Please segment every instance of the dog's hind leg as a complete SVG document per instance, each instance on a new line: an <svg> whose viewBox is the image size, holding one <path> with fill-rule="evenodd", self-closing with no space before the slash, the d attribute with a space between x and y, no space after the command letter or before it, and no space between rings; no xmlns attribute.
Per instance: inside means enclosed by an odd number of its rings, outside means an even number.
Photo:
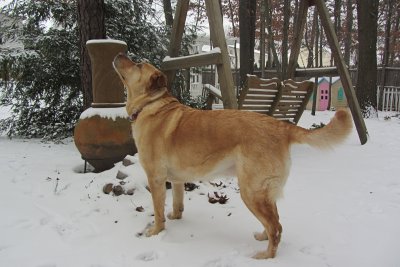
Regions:
<svg viewBox="0 0 400 267"><path fill-rule="evenodd" d="M267 191L258 191L248 190L248 188L241 189L241 196L246 205L250 210L264 226L265 231L259 235L260 239L265 239L266 236L269 241L268 247L266 251L262 251L256 254L254 258L258 259L262 259L271 258L275 257L278 246L280 239L282 230L282 226L279 222L279 217L277 211L275 202L270 200L268 197Z"/></svg>
<svg viewBox="0 0 400 267"><path fill-rule="evenodd" d="M146 233L146 236L150 236L155 235L165 229L165 219L164 210L166 194L166 190L165 183L166 179L160 179L148 177L149 185L153 202L154 210L154 214L155 220L154 225L149 228Z"/></svg>
<svg viewBox="0 0 400 267"><path fill-rule="evenodd" d="M263 231L258 233L256 233L254 234L254 238L259 241L269 240L268 239L268 234L266 230ZM278 218L279 221L279 215L278 213L276 203L275 206L274 204L275 208L276 215ZM282 226L280 229L281 233L282 231Z"/></svg>
<svg viewBox="0 0 400 267"><path fill-rule="evenodd" d="M184 183L178 182L172 182L173 205L173 211L167 215L169 219L173 220L176 219L181 219L182 217L182 213L184 209L184 203L183 205L184 195Z"/></svg>
<svg viewBox="0 0 400 267"><path fill-rule="evenodd" d="M257 253L253 258L259 259L274 258L276 254L280 240L281 236L282 228L281 224L279 222L279 218L275 210L276 204L269 201L256 200L256 208L261 215L268 222L264 225L268 238L268 244L267 251L262 251Z"/></svg>

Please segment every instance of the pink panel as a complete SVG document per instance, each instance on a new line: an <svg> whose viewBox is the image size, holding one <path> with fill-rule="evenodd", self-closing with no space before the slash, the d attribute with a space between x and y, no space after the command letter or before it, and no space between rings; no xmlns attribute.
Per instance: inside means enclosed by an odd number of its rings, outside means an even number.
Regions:
<svg viewBox="0 0 400 267"><path fill-rule="evenodd" d="M319 93L320 91L319 98L319 108L318 110L322 111L327 110L329 101L329 83L325 82L324 82L319 85Z"/></svg>

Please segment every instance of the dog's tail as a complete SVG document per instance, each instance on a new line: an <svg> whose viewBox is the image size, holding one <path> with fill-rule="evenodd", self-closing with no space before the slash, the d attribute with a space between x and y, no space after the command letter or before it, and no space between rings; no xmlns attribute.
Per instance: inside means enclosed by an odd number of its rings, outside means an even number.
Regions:
<svg viewBox="0 0 400 267"><path fill-rule="evenodd" d="M290 133L290 137L291 143L309 144L311 146L316 147L322 149L330 148L337 144L341 143L348 137L351 132L352 128L352 122L351 115L348 110L338 110L335 115L327 125L321 128L316 129L312 130L308 130L297 126L293 128Z"/></svg>

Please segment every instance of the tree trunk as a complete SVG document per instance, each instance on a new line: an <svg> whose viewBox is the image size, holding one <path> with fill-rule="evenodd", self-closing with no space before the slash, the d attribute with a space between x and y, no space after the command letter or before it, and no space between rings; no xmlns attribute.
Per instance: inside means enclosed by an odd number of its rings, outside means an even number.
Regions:
<svg viewBox="0 0 400 267"><path fill-rule="evenodd" d="M320 23L319 43L319 54L320 52L319 59L319 67L323 67L323 45L324 29L322 23Z"/></svg>
<svg viewBox="0 0 400 267"><path fill-rule="evenodd" d="M311 31L310 37L308 39L308 31L306 30L307 37L305 37L306 41L306 46L308 50L307 67L308 68L310 68L314 66L314 47L316 35L316 29L318 22L318 14L316 9L314 10L312 26Z"/></svg>
<svg viewBox="0 0 400 267"><path fill-rule="evenodd" d="M383 93L383 90L385 86L386 80L386 68L388 64L389 51L390 41L391 24L392 14L392 7L393 1L391 0L386 0L386 21L384 39L385 37L384 43L384 47L382 64L381 77L380 83L381 93Z"/></svg>
<svg viewBox="0 0 400 267"><path fill-rule="evenodd" d="M265 0L267 18L266 16L266 23L267 33L268 43L269 49L272 53L273 60L270 61L271 66L275 65L276 69L279 75L281 72L281 67L276 49L276 48L273 37L272 26L272 13L270 0Z"/></svg>
<svg viewBox="0 0 400 267"><path fill-rule="evenodd" d="M163 7L165 18L166 26L170 29L168 30L172 29L173 21L173 13L171 4L171 0L163 0Z"/></svg>
<svg viewBox="0 0 400 267"><path fill-rule="evenodd" d="M389 65L392 66L393 66L396 55L396 51L395 47L397 42L397 34L392 34L391 39L391 46L392 48L390 54L389 61ZM398 33L400 29L399 30L400 22L400 4L397 4L397 10L395 10L396 14L394 17L395 17L395 24L393 30L394 33Z"/></svg>
<svg viewBox="0 0 400 267"><path fill-rule="evenodd" d="M341 31L341 10L342 0L335 0L334 5L334 27L335 31L339 38L339 34Z"/></svg>
<svg viewBox="0 0 400 267"><path fill-rule="evenodd" d="M351 46L352 44L352 37L353 17L353 0L347 0L346 11L346 29L344 41L344 58L345 62L349 67L350 65Z"/></svg>
<svg viewBox="0 0 400 267"><path fill-rule="evenodd" d="M378 1L374 0L357 0L358 34L359 41L358 58L358 69L356 93L359 102L363 116L367 118L371 116L371 107L376 109L376 103L377 99L376 97L377 75L377 29L378 7Z"/></svg>
<svg viewBox="0 0 400 267"><path fill-rule="evenodd" d="M228 0L229 13L230 19L231 17L232 29L233 35L235 39L234 42L234 54L235 60L234 64L235 74L234 76L235 78L236 94L239 95L240 83L240 78L238 74L238 64L237 45L237 30L234 21L234 17L233 8L231 0Z"/></svg>
<svg viewBox="0 0 400 267"><path fill-rule="evenodd" d="M93 39L103 39L106 37L104 20L104 0L77 0L78 18L78 24L80 36L80 58L81 80L81 84L83 95L84 110L90 107L93 100L91 66L90 58L86 46L86 41Z"/></svg>
<svg viewBox="0 0 400 267"><path fill-rule="evenodd" d="M293 24L296 25L297 25L298 16L299 14L298 15L299 11L299 0L294 0L294 13Z"/></svg>
<svg viewBox="0 0 400 267"><path fill-rule="evenodd" d="M283 14L284 18L283 25L283 29L282 50L282 75L283 79L287 79L286 75L288 63L288 44L289 26L289 22L291 14L290 9L291 0L284 0Z"/></svg>
<svg viewBox="0 0 400 267"><path fill-rule="evenodd" d="M338 37L339 41L340 39L340 34L342 33L341 26L341 7L342 1L340 0L335 0L334 5L334 28L335 32ZM331 53L330 66L333 66L334 64L334 60L333 53Z"/></svg>
<svg viewBox="0 0 400 267"><path fill-rule="evenodd" d="M319 62L319 43L321 31L322 26L321 26L317 16L315 23L315 53L314 57L315 61L315 66L316 68L320 67ZM321 27L320 29L320 25Z"/></svg>
<svg viewBox="0 0 400 267"><path fill-rule="evenodd" d="M255 23L256 5L256 1L252 0L239 0L239 19L240 41L241 39L240 46L240 84L242 88L247 78L247 74L252 74L254 67L254 58L255 36Z"/></svg>
<svg viewBox="0 0 400 267"><path fill-rule="evenodd" d="M261 4L260 17L260 57L261 77L264 78L265 78L265 27L266 9L266 5L264 0L262 0Z"/></svg>
<svg viewBox="0 0 400 267"><path fill-rule="evenodd" d="M317 10L316 9L314 14L315 18L315 54L314 52L315 58L315 67L318 67L319 63L319 37L320 33L319 22L317 12ZM318 85L319 77L315 77L315 83L313 96L314 94L311 113L314 117L316 113L316 106L318 94Z"/></svg>

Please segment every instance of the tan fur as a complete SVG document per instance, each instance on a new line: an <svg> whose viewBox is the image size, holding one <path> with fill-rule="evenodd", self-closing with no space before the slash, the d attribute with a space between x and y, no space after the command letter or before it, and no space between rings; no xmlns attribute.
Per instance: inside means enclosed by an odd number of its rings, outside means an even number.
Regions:
<svg viewBox="0 0 400 267"><path fill-rule="evenodd" d="M276 205L276 199L280 196L289 173L290 163L289 148L292 143L306 143L312 146L324 148L340 143L349 135L352 125L348 111L338 111L330 123L322 129L312 131L256 113L236 110L201 111L190 108L181 104L169 94L166 88L166 78L159 70L147 63L136 64L123 55L118 55L114 61L114 66L127 90L127 111L129 115L138 113L137 119L132 123L133 136L138 149L140 161L147 175L152 195L155 215L155 223L147 232L148 236L157 234L165 228L164 206L165 202L165 183L168 179L173 185L173 211L167 216L171 219L181 219L183 210L183 183L188 181L212 179L221 176L234 175L238 177L241 197L248 208L264 226L264 231L254 236L259 240L269 240L268 250L257 253L254 258L271 258L275 256L282 230Z"/></svg>

